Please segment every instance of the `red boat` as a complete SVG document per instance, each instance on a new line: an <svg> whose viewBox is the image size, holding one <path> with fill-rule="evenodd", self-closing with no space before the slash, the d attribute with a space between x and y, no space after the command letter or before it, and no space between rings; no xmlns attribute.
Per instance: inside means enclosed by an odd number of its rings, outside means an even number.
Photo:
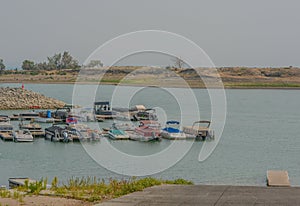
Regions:
<svg viewBox="0 0 300 206"><path fill-rule="evenodd" d="M154 137L159 137L161 132L161 126L159 122L150 120L143 120L145 121L140 121L140 125L135 130L135 132L143 136L147 137L156 136Z"/></svg>

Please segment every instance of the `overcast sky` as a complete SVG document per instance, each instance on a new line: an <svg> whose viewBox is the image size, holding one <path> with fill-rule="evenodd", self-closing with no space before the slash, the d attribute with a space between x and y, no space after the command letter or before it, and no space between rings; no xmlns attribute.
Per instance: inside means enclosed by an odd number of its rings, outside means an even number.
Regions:
<svg viewBox="0 0 300 206"><path fill-rule="evenodd" d="M47 56L67 50L82 63L98 46L119 35L132 31L150 29L170 31L184 36L198 44L210 57L217 66L300 66L300 0L218 0L196 0L192 1L184 0L106 0L0 0L0 56L8 67L19 67L24 59L30 59L38 62L46 60ZM156 55L140 55L139 58L128 59L127 63L138 64L151 64L156 65L165 64L164 59L170 59Z"/></svg>

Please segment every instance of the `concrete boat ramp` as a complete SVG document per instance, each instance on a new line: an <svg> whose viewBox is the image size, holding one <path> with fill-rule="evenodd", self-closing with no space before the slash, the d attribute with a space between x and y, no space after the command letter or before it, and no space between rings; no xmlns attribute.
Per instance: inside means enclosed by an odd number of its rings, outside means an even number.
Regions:
<svg viewBox="0 0 300 206"><path fill-rule="evenodd" d="M300 205L300 187L267 187L245 186L217 186L195 185L186 186L182 185L162 185L148 188L140 192L136 192L122 197L98 204L98 206L144 206L148 205L161 206L159 205L170 206L201 205L207 206L216 205L294 205Z"/></svg>

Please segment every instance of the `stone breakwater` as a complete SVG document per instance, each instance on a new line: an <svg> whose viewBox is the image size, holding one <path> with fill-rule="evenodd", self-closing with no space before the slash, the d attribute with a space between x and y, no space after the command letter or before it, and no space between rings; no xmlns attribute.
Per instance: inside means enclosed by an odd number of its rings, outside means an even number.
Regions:
<svg viewBox="0 0 300 206"><path fill-rule="evenodd" d="M28 109L32 108L49 109L53 109L62 107L66 104L65 103L59 100L52 98L44 96L46 95L41 94L28 90L20 88L8 88L10 87L2 88L4 87L0 88L0 102L1 100L0 108L1 110L18 109Z"/></svg>

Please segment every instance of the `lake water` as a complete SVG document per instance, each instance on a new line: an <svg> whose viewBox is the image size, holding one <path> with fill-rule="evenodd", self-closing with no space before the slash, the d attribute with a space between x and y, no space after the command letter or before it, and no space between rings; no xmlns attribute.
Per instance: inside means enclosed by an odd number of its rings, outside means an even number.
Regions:
<svg viewBox="0 0 300 206"><path fill-rule="evenodd" d="M279 169L288 170L292 185L300 185L300 111L299 107L300 99L300 91L296 90L226 90L227 102L227 119L222 137L217 147L210 157L203 162L198 162L198 154L204 142L195 142L186 156L174 166L160 173L152 175L159 178L168 179L182 178L190 180L198 184L260 185L265 185L266 171L272 169ZM67 144L50 142L38 138L35 142L26 144L0 141L0 184L7 184L8 177L29 177L36 179L43 177L51 179L55 176L64 181L72 176L95 176L106 179L113 178L129 178L124 176L111 172L100 166L88 155L80 143L71 143ZM147 88L139 91L131 100L130 105L143 104L149 107L159 107L157 111L163 111L161 117L168 119L176 119L180 117L180 107L167 91L157 88ZM128 141L111 142L113 146L129 154L140 155L152 154L162 150L170 145L170 141L164 140L158 143L143 143ZM60 84L27 84L25 88L71 103L72 101L73 85ZM193 89L198 101L202 120L210 118L210 103L206 89ZM107 86L100 87L97 93L97 99L110 99L115 86ZM100 127L107 127L113 122L98 123ZM20 84L0 84L0 86L20 86ZM20 111L1 111L1 113L12 114ZM178 92L184 93L186 89L172 89ZM133 87L124 87L125 91L133 89ZM116 106L121 106L121 102L115 102ZM187 121L194 122L186 115ZM193 113L192 109L186 113ZM13 123L17 129L17 122Z"/></svg>

